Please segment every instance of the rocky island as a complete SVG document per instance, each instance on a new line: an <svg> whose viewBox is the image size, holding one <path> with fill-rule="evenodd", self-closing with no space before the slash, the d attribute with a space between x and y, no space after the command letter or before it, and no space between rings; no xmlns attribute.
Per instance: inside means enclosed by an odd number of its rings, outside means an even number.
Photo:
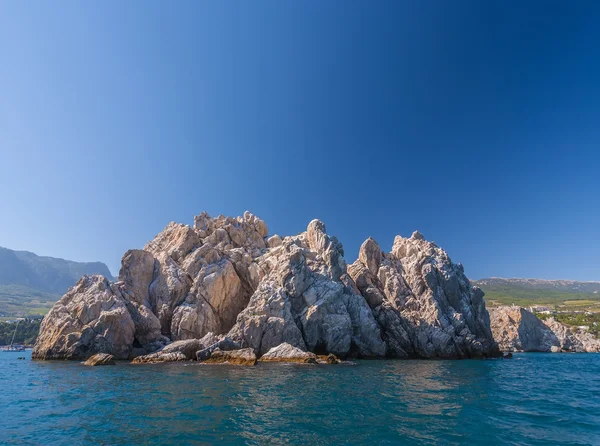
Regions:
<svg viewBox="0 0 600 446"><path fill-rule="evenodd" d="M211 217L205 212L195 217L193 226L171 223L141 250L130 250L124 254L117 283L99 275L82 277L55 305L43 321L32 358L40 360L59 359L83 360L100 353L139 363L191 360L253 365L257 361L332 362L340 358L480 358L501 356L500 349L510 350L511 342L506 340L516 329L500 335L486 308L483 292L468 280L461 265L453 263L446 252L415 231L409 239L397 236L389 253L383 252L375 240L369 238L361 246L358 259L347 267L342 245L319 220L310 221L306 231L294 236L269 235L266 223L248 211L242 217ZM543 345L554 345L555 341L542 341Z"/></svg>
<svg viewBox="0 0 600 446"><path fill-rule="evenodd" d="M204 212L195 218L193 227L172 222L141 250L129 250L123 257L118 281L114 283L101 276L85 276L58 301L43 321L33 355L33 359L86 359L95 353L108 353L119 359L134 359L138 362L197 358L199 352L224 342L219 351L250 348L259 358L282 344L289 344L292 357L298 358L298 351L322 355L332 354L341 357L458 358L498 356L499 351L491 332L482 292L470 284L461 265L454 265L445 252L416 232L409 238L397 237L391 253L383 253L375 241L369 238L361 247L359 259L347 268L341 242L327 233L323 222L314 219L304 232L294 236L269 236L266 223L247 211L242 217L211 217Z"/></svg>

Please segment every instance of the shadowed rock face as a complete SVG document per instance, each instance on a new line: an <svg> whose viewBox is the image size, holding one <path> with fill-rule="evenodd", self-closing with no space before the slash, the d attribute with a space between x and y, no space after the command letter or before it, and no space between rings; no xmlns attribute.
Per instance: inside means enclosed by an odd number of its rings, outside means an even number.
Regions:
<svg viewBox="0 0 600 446"><path fill-rule="evenodd" d="M509 352L519 351L534 352L558 352L562 351L573 352L600 352L600 341L590 334L581 330L570 328L552 318L543 321L529 311L517 306L500 306L490 310L491 328L501 350Z"/></svg>
<svg viewBox="0 0 600 446"><path fill-rule="evenodd" d="M349 267L349 274L369 305L381 329L383 339L387 346L387 357L418 357L463 358L499 355L499 350L492 336L482 291L472 286L464 274L462 266L453 264L447 254L433 243L426 241L420 233L416 232L409 238L396 237L391 253L383 253L375 241L369 237L361 246L358 260Z"/></svg>
<svg viewBox="0 0 600 446"><path fill-rule="evenodd" d="M312 220L304 233L289 237L269 236L265 223L247 211L242 217L211 217L205 212L194 218L194 227L171 223L141 250L131 250L124 254L118 282L111 283L101 276L83 277L55 306L44 320L33 354L34 359L84 359L96 353L108 353L119 359L140 357L140 361L189 360L200 346L207 348L227 338L236 345L251 349L258 357L285 342L295 349L322 355L332 353L341 357L470 357L496 354L497 348L491 337L488 314L480 291L469 284L460 265L453 265L445 252L416 233L409 239L397 237L391 254L383 254L374 240L368 239L361 249L359 259L347 270L341 243L327 233L323 222Z"/></svg>

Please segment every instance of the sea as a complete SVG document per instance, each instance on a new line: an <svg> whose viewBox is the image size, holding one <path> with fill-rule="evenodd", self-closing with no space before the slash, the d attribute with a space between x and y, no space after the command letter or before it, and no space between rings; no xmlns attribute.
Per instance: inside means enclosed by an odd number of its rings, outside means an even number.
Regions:
<svg viewBox="0 0 600 446"><path fill-rule="evenodd" d="M115 366L89 367L73 361L47 362L30 361L30 352L1 352L0 357L0 444L69 445L184 445L189 444L252 445L275 444L298 445L571 445L600 445L600 354L553 354L533 353L515 354L512 359L478 360L363 360L345 365L261 364L254 367L186 363L147 365L120 363Z"/></svg>

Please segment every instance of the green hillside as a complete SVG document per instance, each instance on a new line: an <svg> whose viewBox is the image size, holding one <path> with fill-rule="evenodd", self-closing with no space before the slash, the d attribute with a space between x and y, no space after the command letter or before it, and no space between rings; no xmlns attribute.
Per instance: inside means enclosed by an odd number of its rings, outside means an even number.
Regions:
<svg viewBox="0 0 600 446"><path fill-rule="evenodd" d="M113 279L107 266L100 262L76 262L58 258L37 255L26 251L16 251L0 247L0 320L18 317L37 316L46 314L55 302L84 275L102 274L110 280Z"/></svg>
<svg viewBox="0 0 600 446"><path fill-rule="evenodd" d="M19 317L45 315L53 305L61 296L57 294L48 293L21 285L0 285L0 317Z"/></svg>
<svg viewBox="0 0 600 446"><path fill-rule="evenodd" d="M600 310L600 284L593 282L555 281L544 281L532 279L484 279L472 282L479 287L485 292L485 299L488 306L507 305L513 304L521 306L552 306L568 307L575 310L580 307Z"/></svg>
<svg viewBox="0 0 600 446"><path fill-rule="evenodd" d="M24 320L20 320L17 326L17 323L0 322L0 345L10 345L14 334L14 344L21 344L30 345L34 344L39 332L41 319L28 319Z"/></svg>

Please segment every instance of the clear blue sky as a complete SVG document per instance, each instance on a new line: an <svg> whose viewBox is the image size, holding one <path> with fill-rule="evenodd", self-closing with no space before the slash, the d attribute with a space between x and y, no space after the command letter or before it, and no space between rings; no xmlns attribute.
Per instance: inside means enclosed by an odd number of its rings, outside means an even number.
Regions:
<svg viewBox="0 0 600 446"><path fill-rule="evenodd" d="M236 216L248 209L265 219L272 233L296 234L312 219L319 217L344 244L348 261L353 261L363 240L371 235L389 250L396 233L407 236L416 229L448 250L453 260L463 262L469 277L504 276L600 280L600 1L483 2L479 1L303 2L274 0L259 3L235 2L1 2L0 10L0 246L83 261L102 260L117 274L123 252L143 245L172 220L189 223L199 211Z"/></svg>

